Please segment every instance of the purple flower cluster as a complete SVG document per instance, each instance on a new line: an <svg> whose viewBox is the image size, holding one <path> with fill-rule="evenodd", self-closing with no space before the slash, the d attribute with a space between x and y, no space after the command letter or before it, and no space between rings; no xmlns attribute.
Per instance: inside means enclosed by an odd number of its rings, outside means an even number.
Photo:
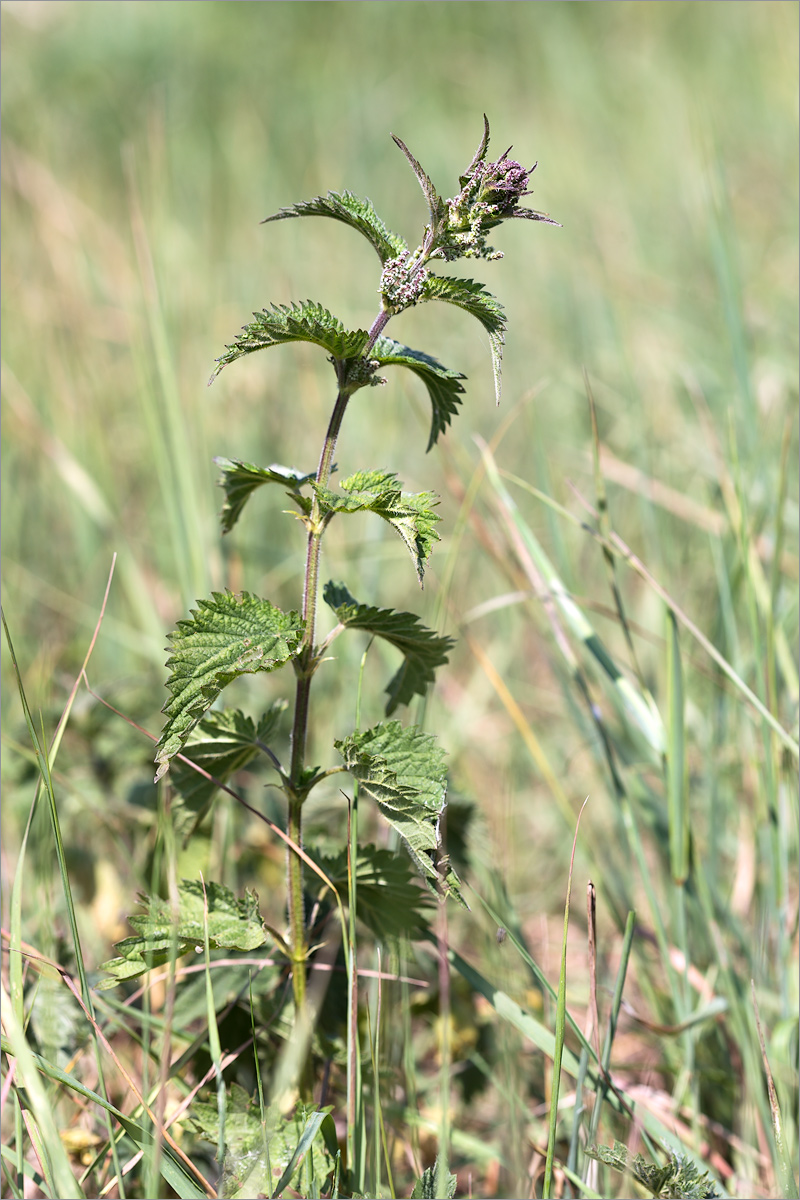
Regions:
<svg viewBox="0 0 800 1200"><path fill-rule="evenodd" d="M484 134L478 149L464 174L459 177L460 192L454 197L444 200L438 194L431 180L405 144L393 134L394 139L409 161L428 201L430 218L422 244L411 254L407 251L385 263L380 289L385 313L394 314L424 298L427 273L422 265L435 258L451 262L462 258L491 260L502 258L502 254L487 243L488 233L508 218L523 218L559 225L546 214L519 205L522 198L530 194L528 184L537 164L528 169L510 157L511 146L495 161L486 161L489 138L489 123L484 115Z"/></svg>
<svg viewBox="0 0 800 1200"><path fill-rule="evenodd" d="M477 184L476 201L497 208L497 216L513 216L518 201L528 193L527 184L536 164L527 171L520 163L507 157L510 147L498 161L486 163L479 162L472 173L467 187L472 192Z"/></svg>
<svg viewBox="0 0 800 1200"><path fill-rule="evenodd" d="M527 186L535 165L527 170L518 162L508 157L510 147L498 160L487 162L477 158L460 180L461 190L456 197L447 201L448 215L445 237L441 245L441 256L451 261L460 257L494 259L501 258L502 254L486 244L486 234L507 218L520 217L547 219L544 215L518 206L523 196L530 194Z"/></svg>

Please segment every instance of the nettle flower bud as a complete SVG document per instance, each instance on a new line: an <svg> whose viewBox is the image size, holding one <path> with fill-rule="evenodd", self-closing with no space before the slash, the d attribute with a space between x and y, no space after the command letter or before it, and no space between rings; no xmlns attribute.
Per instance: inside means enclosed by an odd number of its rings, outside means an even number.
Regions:
<svg viewBox="0 0 800 1200"><path fill-rule="evenodd" d="M379 360L366 357L358 357L347 360L345 372L342 382L342 390L350 394L366 386L381 386L386 384L386 378L375 374L380 364Z"/></svg>
<svg viewBox="0 0 800 1200"><path fill-rule="evenodd" d="M415 304L422 294L429 272L423 267L418 267L418 253L413 254L406 250L397 257L389 260L385 263L381 277L379 289L382 296L384 311L395 314Z"/></svg>
<svg viewBox="0 0 800 1200"><path fill-rule="evenodd" d="M493 249L486 241L487 233L507 218L524 218L559 224L545 214L521 207L518 202L529 193L528 184L536 163L528 170L515 160L508 157L511 147L502 154L498 160L486 162L483 158L488 142L488 123L484 142L466 172L459 180L461 190L457 196L447 201L447 217L444 234L436 254L450 261L463 257L492 260L502 258L502 253Z"/></svg>
<svg viewBox="0 0 800 1200"><path fill-rule="evenodd" d="M535 166L527 170L516 161L507 157L508 150L498 161L478 164L475 171L479 184L477 200L497 209L497 217L513 216L515 207L520 199L529 193L527 185Z"/></svg>
<svg viewBox="0 0 800 1200"><path fill-rule="evenodd" d="M500 259L504 256L486 243L487 232L508 218L523 218L559 225L546 214L519 206L519 201L529 193L527 185L536 165L528 169L509 157L511 146L495 161L486 162L489 139L489 122L484 114L484 134L477 151L459 182L461 190L455 198L443 201L430 178L402 140L392 135L411 165L429 205L430 221L421 247L410 256L407 251L385 264L381 285L385 311L392 315L413 303L423 295L424 275L418 264L433 259L452 261L462 258Z"/></svg>

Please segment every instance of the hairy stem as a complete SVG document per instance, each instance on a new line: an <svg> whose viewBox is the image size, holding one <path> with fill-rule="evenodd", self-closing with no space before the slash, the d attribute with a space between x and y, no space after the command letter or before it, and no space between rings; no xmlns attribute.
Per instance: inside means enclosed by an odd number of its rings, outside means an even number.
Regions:
<svg viewBox="0 0 800 1200"><path fill-rule="evenodd" d="M316 668L315 655L315 632L320 552L323 523L318 500L315 495L310 516L303 598L303 614L305 630L301 651L294 663L297 677L288 796L288 813L287 834L296 845L302 846L302 807L306 794L303 778L308 722L309 699L312 676ZM299 1013L305 1002L307 942L303 898L303 868L301 858L289 848L288 852L287 873L288 907L293 974L293 990L296 1013ZM316 479L318 484L326 485L330 475L337 438L350 394L340 388L322 448Z"/></svg>
<svg viewBox="0 0 800 1200"><path fill-rule="evenodd" d="M388 311L382 310L378 314L369 331L369 337L363 353L367 357L375 342L380 335L390 319L391 315Z"/></svg>
<svg viewBox="0 0 800 1200"><path fill-rule="evenodd" d="M292 740L291 764L287 789L288 807L287 834L295 845L302 846L302 808L308 790L303 778L305 762L311 680L318 664L315 636L321 542L325 524L318 498L315 494L308 522L308 535L302 611L305 627L302 648L294 663L297 678ZM295 1009L299 1015L306 999L306 960L308 949L303 894L303 863L291 847L288 851L287 870L288 909ZM317 485L327 486L330 476L339 432L351 393L345 386L342 366L339 376L339 389L321 452L316 477ZM390 319L391 313L380 311L371 327L365 354L370 350ZM301 1090L308 1086L309 1074L305 1069L301 1075Z"/></svg>

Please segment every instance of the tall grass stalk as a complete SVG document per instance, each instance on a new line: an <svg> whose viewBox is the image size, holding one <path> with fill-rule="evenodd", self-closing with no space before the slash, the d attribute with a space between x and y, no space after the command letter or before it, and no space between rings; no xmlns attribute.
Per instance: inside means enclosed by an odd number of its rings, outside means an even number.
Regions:
<svg viewBox="0 0 800 1200"><path fill-rule="evenodd" d="M579 814L571 855L564 915L564 924L556 1015L553 1066L553 1080L550 1101L550 1117L544 1178L542 1190L543 1200L550 1200L558 1121L558 1109L566 1020L567 945L569 929L569 913L575 852L580 821L580 817L589 798L587 798Z"/></svg>

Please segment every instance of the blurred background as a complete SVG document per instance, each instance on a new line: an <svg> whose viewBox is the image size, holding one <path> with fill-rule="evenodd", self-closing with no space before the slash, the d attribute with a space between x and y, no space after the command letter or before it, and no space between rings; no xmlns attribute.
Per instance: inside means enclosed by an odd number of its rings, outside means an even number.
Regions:
<svg viewBox="0 0 800 1200"><path fill-rule="evenodd" d="M283 347L236 362L207 390L215 359L256 309L311 297L352 327L368 328L377 310L378 263L368 243L335 221L258 222L282 206L335 189L369 196L388 226L416 245L427 213L416 181L389 134L401 136L446 196L452 196L490 118L494 158L509 146L525 167L538 160L529 205L548 212L564 227L509 221L492 239L506 257L470 269L507 307L503 405L495 407L488 341L479 324L449 305L422 304L394 321L388 333L469 376L461 415L427 458L428 397L410 373L389 369L387 387L361 391L349 405L337 455L340 476L372 466L395 470L407 489L440 493L441 535L422 596L401 542L367 517L331 525L322 578L342 579L362 602L410 609L459 639L424 713L450 755L453 797L472 806L475 850L499 865L521 921L552 968L573 832L520 727L534 733L574 812L589 793L576 872L606 884L599 918L611 957L633 881L600 746L536 603L521 602L519 569L482 477L476 436L495 441L497 464L586 520L577 492L596 503L585 371L595 396L612 525L787 729L797 722L797 564L798 6L782 2L434 3L4 2L2 6L3 604L29 700L52 730L90 642L114 552L118 557L106 615L88 674L94 688L153 733L160 729L166 634L210 588L244 587L285 607L299 607L304 553L302 533L277 489L259 491L233 534L219 538L215 454L313 470L333 399L331 368L315 347ZM705 863L719 904L736 909L737 952L777 1000L769 1020L786 1022L786 1063L792 1055L793 884L771 893L777 850L768 828L781 797L780 829L792 830L792 765L697 643L683 634L695 860ZM59 761L65 835L84 892L87 956L107 958L146 869L153 805L151 745L82 691ZM622 670L630 665L600 550L586 533L518 486L516 503ZM4 650L4 856L12 865L35 778L14 680ZM210 865L231 886L279 887L283 855L229 814L237 856L217 861L218 827L186 850L183 874ZM665 713L665 604L624 566L619 577L644 680ZM313 761L328 761L330 739L352 729L358 638L321 677ZM620 753L643 811L654 878L664 866L665 826L658 773L620 727ZM29 937L46 949L60 929L44 823ZM363 723L379 719L391 652L374 651L367 666ZM289 677L237 681L231 700L253 710L292 686ZM517 718L468 642L472 637L517 704ZM337 810L335 788L315 802L322 828ZM794 861L796 830L783 838L781 870ZM759 941L767 913L782 932ZM754 545L770 603L752 571Z"/></svg>

